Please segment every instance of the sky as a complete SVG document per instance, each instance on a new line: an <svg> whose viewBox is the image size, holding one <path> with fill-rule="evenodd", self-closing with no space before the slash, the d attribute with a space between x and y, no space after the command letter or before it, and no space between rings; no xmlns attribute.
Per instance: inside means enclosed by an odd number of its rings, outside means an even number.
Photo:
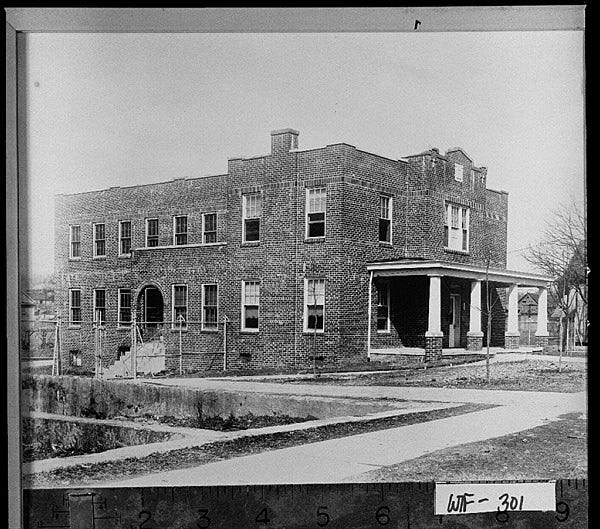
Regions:
<svg viewBox="0 0 600 529"><path fill-rule="evenodd" d="M224 173L228 158L269 153L271 130L291 127L300 131L299 148L314 148L341 141L394 160L436 146L442 153L453 147L462 147L478 166L488 167L488 187L509 192L508 269L535 271L523 257L523 249L540 239L557 206L584 202L584 72L582 32L540 31L532 32L273 34L85 34L27 33L25 89L27 160L24 193L30 272L40 274L53 272L53 195Z"/></svg>

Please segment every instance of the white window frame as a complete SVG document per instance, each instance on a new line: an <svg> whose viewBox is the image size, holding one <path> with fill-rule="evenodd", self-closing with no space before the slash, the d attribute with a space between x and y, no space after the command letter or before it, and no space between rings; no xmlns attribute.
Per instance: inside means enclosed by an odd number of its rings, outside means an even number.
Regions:
<svg viewBox="0 0 600 529"><path fill-rule="evenodd" d="M391 308L390 304L391 300L391 291L389 283L383 283L379 286L385 288L387 294L386 298L387 306L387 312L386 325L385 329L381 329L377 328L377 332L382 334L386 334L391 332L391 327L390 316ZM377 309L380 305L379 300L379 290L378 288ZM376 313L376 328L379 319Z"/></svg>
<svg viewBox="0 0 600 529"><path fill-rule="evenodd" d="M456 163L454 165L454 177L455 181L463 183L464 179L464 167L462 164Z"/></svg>
<svg viewBox="0 0 600 529"><path fill-rule="evenodd" d="M106 223L102 222L92 223L92 229L93 251L93 258L104 258L107 256L107 252ZM104 239L96 239L96 230L97 226L104 226ZM97 242L104 240L104 254L97 254Z"/></svg>
<svg viewBox="0 0 600 529"><path fill-rule="evenodd" d="M144 243L146 248L152 248L156 246L154 246L150 246L148 245L149 237L149 225L150 221L156 221L157 225L157 233L156 235L157 241L156 247L157 246L159 246L160 241L159 237L159 233L160 223L158 218L156 217L152 217L150 218L146 218L145 221L145 239Z"/></svg>
<svg viewBox="0 0 600 529"><path fill-rule="evenodd" d="M129 220L120 220L118 228L119 231L118 236L118 255L122 257L130 257L132 252L133 234L133 223ZM128 238L130 241L130 247L129 252L122 252L122 242L124 238L122 236L122 227L124 223L129 223L130 229L130 234Z"/></svg>
<svg viewBox="0 0 600 529"><path fill-rule="evenodd" d="M242 195L242 243L259 243L261 239L262 210L263 204L262 193L258 192L253 193L247 193ZM258 219L259 225L259 234L258 239L254 240L247 240L246 233L246 220L255 220ZM250 217L247 216L247 202L249 197L258 197L260 212L258 216Z"/></svg>
<svg viewBox="0 0 600 529"><path fill-rule="evenodd" d="M118 288L117 311L117 326L122 328L127 327L127 328L131 327L133 316L133 309L132 305L133 305L132 301L133 297L132 289L128 288ZM126 321L121 319L121 313L122 307L121 300L121 296L124 291L128 291L130 296L130 304L129 308L130 312L130 320Z"/></svg>
<svg viewBox="0 0 600 529"><path fill-rule="evenodd" d="M202 213L202 244L216 244L218 241L218 216L217 212ZM215 231L214 229L215 237L215 241L211 242L206 242L205 238L206 232L206 224L205 220L207 215L215 215ZM212 229L209 233L213 233Z"/></svg>
<svg viewBox="0 0 600 529"><path fill-rule="evenodd" d="M322 277L316 277L312 278L304 278L304 293L303 326L303 331L306 333L311 333L323 334L325 330L326 318L326 279ZM314 329L308 327L308 320L309 316L308 311L308 295L309 297L308 288L310 281L323 281L324 288L323 291L323 329Z"/></svg>
<svg viewBox="0 0 600 529"><path fill-rule="evenodd" d="M81 225L69 225L69 258L73 260L80 260L82 252L81 229ZM74 257L73 252L73 243L76 242L79 244L79 255ZM78 227L79 231L79 241L73 241L73 229Z"/></svg>
<svg viewBox="0 0 600 529"><path fill-rule="evenodd" d="M104 320L99 322L101 326L106 326L107 307L108 303L107 302L107 290L104 288L99 288L97 289L93 289L93 318L92 318L95 323L99 323L96 320L96 313L98 308L97 305L97 292L102 291L104 292Z"/></svg>
<svg viewBox="0 0 600 529"><path fill-rule="evenodd" d="M187 326L189 318L189 288L187 284L183 283L177 283L172 285L171 292L171 323L172 329L183 330L187 329ZM186 316L183 325L180 325L176 319L175 308L176 310L175 301L175 291L176 287L185 287L185 304Z"/></svg>
<svg viewBox="0 0 600 529"><path fill-rule="evenodd" d="M83 321L82 306L82 290L79 288L69 288L68 293L69 291L69 327L80 327ZM80 320L75 321L72 317L73 315L73 300L72 293L76 291L79 292L79 304L78 308L80 312Z"/></svg>
<svg viewBox="0 0 600 529"><path fill-rule="evenodd" d="M260 324L260 300L261 280L242 280L241 305L241 330L244 332L259 332ZM246 319L246 285L251 283L258 285L258 315L257 317L258 321L258 325L256 328L250 327L246 327L245 323Z"/></svg>
<svg viewBox="0 0 600 529"><path fill-rule="evenodd" d="M324 186L319 186L321 187L306 188L305 197L305 239L321 239L325 238L326 234L327 226L327 188ZM313 213L323 213L323 235L313 236L309 236L309 214ZM323 211L310 211L310 194L317 191L322 191L324 195L325 201L325 205Z"/></svg>
<svg viewBox="0 0 600 529"><path fill-rule="evenodd" d="M446 211L445 224L448 228L448 242L444 247L445 249L457 252L468 253L470 252L470 208L451 202L446 202ZM458 211L457 228L453 228L452 221L452 209L454 206ZM463 234L466 230L466 236L467 248L463 250ZM463 229L463 217L466 217L466 229ZM453 230L459 234L453 238Z"/></svg>
<svg viewBox="0 0 600 529"><path fill-rule="evenodd" d="M219 314L219 295L220 295L218 283L206 283L201 285L201 327L203 331L212 332L218 332ZM216 298L216 321L213 326L207 326L206 323L205 317L206 287L208 286L215 286L217 295Z"/></svg>
<svg viewBox="0 0 600 529"><path fill-rule="evenodd" d="M184 215L173 215L173 235L172 242L173 246L185 246L189 244L189 219L188 215L182 214ZM185 232L186 240L185 244L177 244L176 240L176 236L184 233L176 233L176 226L178 218L186 218L186 230Z"/></svg>
<svg viewBox="0 0 600 529"><path fill-rule="evenodd" d="M393 213L393 197L386 195L379 195L379 221L384 220L389 220L389 241L385 241L380 239L379 226L378 227L378 240L382 243L391 245L393 240L393 229L392 225ZM382 199L388 199L388 218L381 217L381 203Z"/></svg>

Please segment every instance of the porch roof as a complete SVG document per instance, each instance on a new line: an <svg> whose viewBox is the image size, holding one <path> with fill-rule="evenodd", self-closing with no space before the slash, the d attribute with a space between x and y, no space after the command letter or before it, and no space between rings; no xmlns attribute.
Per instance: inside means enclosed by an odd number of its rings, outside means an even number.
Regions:
<svg viewBox="0 0 600 529"><path fill-rule="evenodd" d="M428 260L397 260L399 261L373 262L367 264L367 270L377 277L420 276L435 276L435 275L476 280L485 280L487 274L489 281L506 285L515 284L526 287L543 287L553 280L551 277L533 273L493 268L488 270L484 267L467 264Z"/></svg>

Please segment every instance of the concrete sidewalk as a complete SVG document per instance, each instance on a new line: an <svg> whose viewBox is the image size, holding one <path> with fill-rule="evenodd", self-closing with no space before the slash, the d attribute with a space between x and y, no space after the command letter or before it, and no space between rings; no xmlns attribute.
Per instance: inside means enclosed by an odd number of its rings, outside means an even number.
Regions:
<svg viewBox="0 0 600 529"><path fill-rule="evenodd" d="M105 484L118 487L151 486L228 485L292 483L334 483L344 481L360 482L362 473L399 463L438 450L467 443L498 437L532 428L553 420L564 413L585 411L585 403L582 397L562 400L553 397L545 401L546 406L513 405L470 413L438 420L341 438L235 458L188 469L178 470Z"/></svg>

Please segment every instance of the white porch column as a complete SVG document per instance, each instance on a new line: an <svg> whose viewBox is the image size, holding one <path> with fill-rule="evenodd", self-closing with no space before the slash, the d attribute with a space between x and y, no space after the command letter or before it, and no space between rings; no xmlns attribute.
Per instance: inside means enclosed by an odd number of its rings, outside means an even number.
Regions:
<svg viewBox="0 0 600 529"><path fill-rule="evenodd" d="M368 316L367 339L367 357L370 361L371 353L371 330L372 308L372 294L373 274L372 270L369 277L368 292Z"/></svg>
<svg viewBox="0 0 600 529"><path fill-rule="evenodd" d="M538 300L538 308L536 336L545 337L549 336L547 327L548 319L548 291L547 287L539 287L538 292L539 295Z"/></svg>
<svg viewBox="0 0 600 529"><path fill-rule="evenodd" d="M470 310L469 329L469 334L474 336L482 334L481 329L481 318L482 320L481 311L481 280L473 280L471 283Z"/></svg>
<svg viewBox="0 0 600 529"><path fill-rule="evenodd" d="M518 284L511 284L508 289L508 310L507 333L511 335L519 335L518 318Z"/></svg>
<svg viewBox="0 0 600 529"><path fill-rule="evenodd" d="M429 294L428 323L428 329L426 333L426 337L439 337L443 336L441 329L441 276L437 275L430 275L429 278L430 283Z"/></svg>

